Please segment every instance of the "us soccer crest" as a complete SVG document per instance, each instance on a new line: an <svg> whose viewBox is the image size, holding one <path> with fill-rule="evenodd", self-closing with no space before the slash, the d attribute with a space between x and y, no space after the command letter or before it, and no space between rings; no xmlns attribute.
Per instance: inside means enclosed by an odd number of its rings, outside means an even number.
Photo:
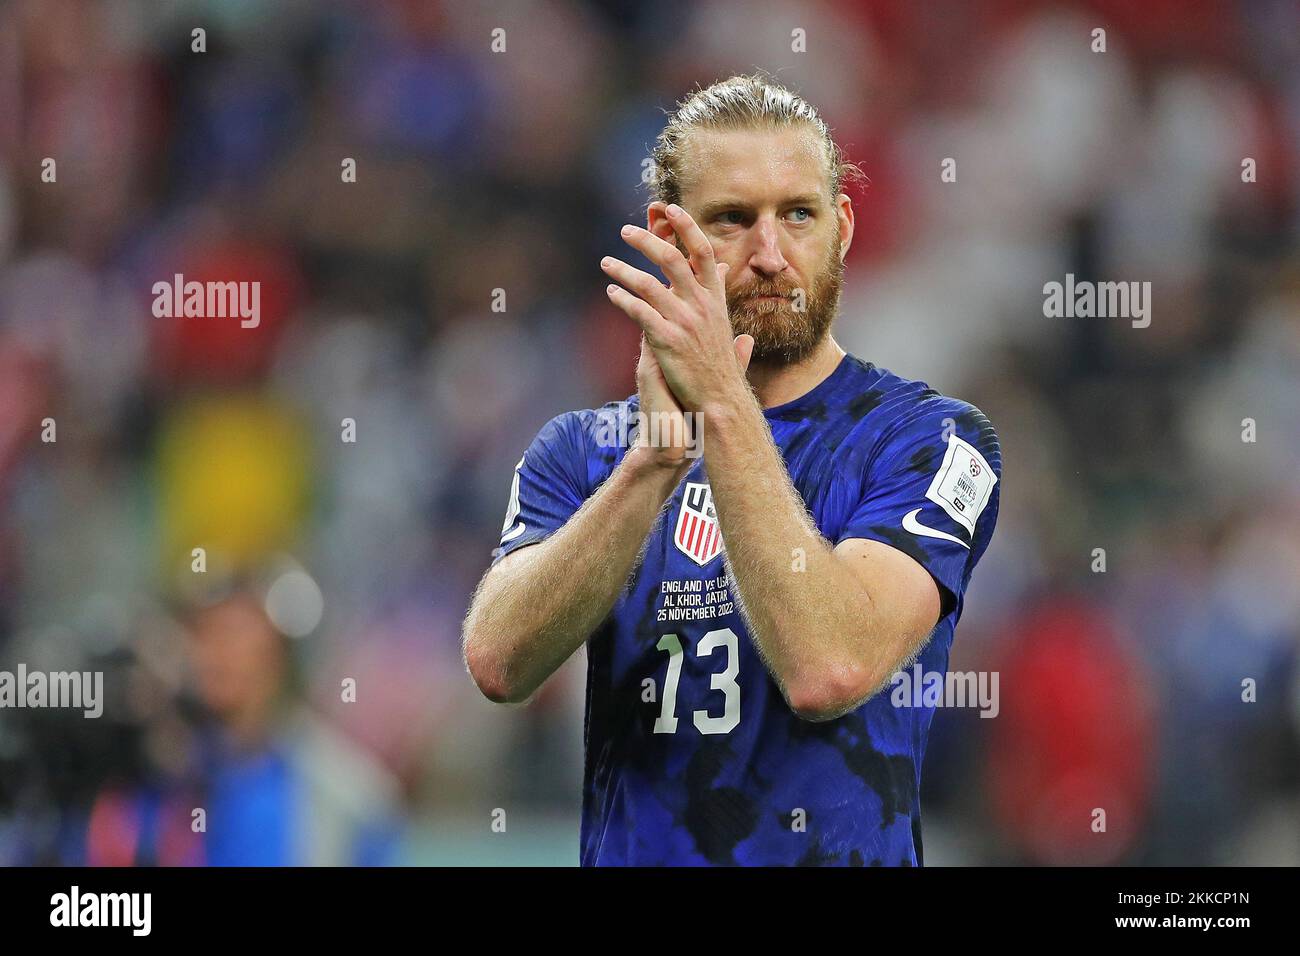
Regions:
<svg viewBox="0 0 1300 956"><path fill-rule="evenodd" d="M674 533L674 542L677 548L700 566L706 565L723 551L723 543L713 504L711 489L708 484L687 482Z"/></svg>

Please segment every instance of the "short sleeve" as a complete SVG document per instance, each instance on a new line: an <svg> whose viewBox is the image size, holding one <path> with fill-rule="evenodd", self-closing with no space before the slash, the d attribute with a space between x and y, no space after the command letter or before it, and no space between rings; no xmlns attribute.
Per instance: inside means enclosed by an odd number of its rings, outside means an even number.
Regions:
<svg viewBox="0 0 1300 956"><path fill-rule="evenodd" d="M869 462L859 497L835 542L856 538L880 541L906 553L924 567L940 586L944 617L958 607L975 566L990 541L998 513L1001 470L1000 446L992 425L980 410L959 400L942 398L924 402L890 430Z"/></svg>
<svg viewBox="0 0 1300 956"><path fill-rule="evenodd" d="M587 496L587 458L581 418L578 412L568 412L549 421L540 431L515 467L507 510L498 547L492 552L493 564L514 550L543 540L561 528L581 506Z"/></svg>

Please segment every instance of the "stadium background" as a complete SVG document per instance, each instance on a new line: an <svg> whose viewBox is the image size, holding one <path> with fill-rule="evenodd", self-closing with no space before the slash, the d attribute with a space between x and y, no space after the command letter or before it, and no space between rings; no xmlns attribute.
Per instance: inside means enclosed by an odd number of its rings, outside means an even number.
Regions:
<svg viewBox="0 0 1300 956"><path fill-rule="evenodd" d="M14 2L0 10L0 666L103 669L109 701L99 721L55 711L0 711L0 863L265 862L576 863L581 771L582 659L572 661L526 709L494 707L479 696L460 663L459 622L501 526L513 463L548 417L631 393L637 334L603 296L599 257L622 250L617 226L643 218L642 162L669 106L696 83L763 68L817 104L872 183L854 194L858 226L836 335L852 353L978 404L999 428L1006 463L1000 528L974 578L951 666L1000 673L1000 715L939 711L922 784L927 863L1297 863L1300 859L1300 160L1300 7L1293 3L798 2L567 0L525 3ZM153 318L151 285L174 275L262 281L262 324ZM1065 277L1152 282L1152 321L1045 318L1042 285ZM248 748L213 751L206 705ZM188 836L191 807L207 807L212 844ZM208 549L208 573L189 568L196 541ZM193 27L206 29L207 53L190 52ZM357 160L357 182L340 182L343 158ZM790 52L793 29L806 30L808 53ZM957 159L957 182L940 182L945 157ZM41 182L44 158L57 159L57 183ZM1106 833L1090 828L1093 807L1107 809ZM40 441L44 418L56 419L57 442ZM1243 158L1257 161L1258 181L1242 182ZM341 441L342 419L356 420L356 443Z"/></svg>

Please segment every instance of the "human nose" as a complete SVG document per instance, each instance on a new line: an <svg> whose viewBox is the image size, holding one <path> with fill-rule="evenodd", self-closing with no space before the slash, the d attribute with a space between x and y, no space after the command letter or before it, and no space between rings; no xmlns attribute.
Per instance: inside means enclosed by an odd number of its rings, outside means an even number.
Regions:
<svg viewBox="0 0 1300 956"><path fill-rule="evenodd" d="M753 230L754 247L750 257L750 264L753 269L768 277L775 276L784 270L788 265L780 246L780 233L774 218L762 217L756 223Z"/></svg>

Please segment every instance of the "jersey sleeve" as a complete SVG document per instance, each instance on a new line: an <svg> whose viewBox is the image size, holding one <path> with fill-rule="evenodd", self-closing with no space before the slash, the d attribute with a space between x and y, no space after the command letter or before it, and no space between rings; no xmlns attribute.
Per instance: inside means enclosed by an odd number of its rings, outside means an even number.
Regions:
<svg viewBox="0 0 1300 956"><path fill-rule="evenodd" d="M854 538L880 541L908 554L928 571L940 587L943 617L959 606L972 571L990 541L998 513L1001 470L1000 446L992 425L978 408L952 398L924 403L890 430L869 462L860 495L835 543Z"/></svg>
<svg viewBox="0 0 1300 956"><path fill-rule="evenodd" d="M564 525L588 498L587 453L581 416L576 412L569 412L552 419L540 431L516 466L512 480L509 501L498 547L492 553L493 565L514 550L544 540Z"/></svg>

